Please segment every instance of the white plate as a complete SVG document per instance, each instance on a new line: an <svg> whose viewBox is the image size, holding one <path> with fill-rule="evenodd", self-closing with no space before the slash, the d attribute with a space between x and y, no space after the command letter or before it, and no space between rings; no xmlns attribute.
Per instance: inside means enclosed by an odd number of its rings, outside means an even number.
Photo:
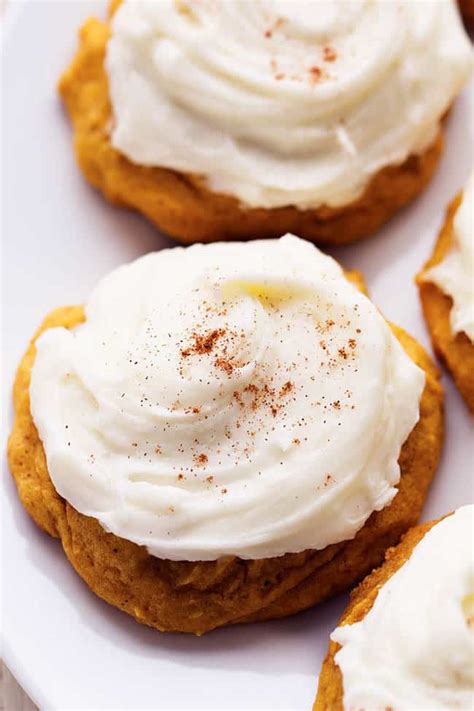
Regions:
<svg viewBox="0 0 474 711"><path fill-rule="evenodd" d="M211 710L238 709L310 709L316 689L318 672L327 646L328 636L345 604L345 596L288 620L217 631L201 639L182 635L164 635L141 626L92 595L66 561L58 542L41 533L22 510L5 462L3 478L3 613L4 659L34 701L44 709L193 709ZM4 405L2 422L8 431L11 421L10 388L17 364L36 326L47 311L58 305L80 303L101 275L119 264L169 243L139 216L108 206L83 180L73 160L70 129L55 91L58 76L72 55L78 26L90 13L104 14L106 2L70 1L34 2L12 8L5 40L5 68L3 100L4 176L3 272L4 294ZM464 184L473 162L473 86L459 99L449 119L445 154L439 171L426 193L374 238L336 253L347 265L364 271L373 297L389 318L407 328L427 347L428 343L412 278L430 252L447 203ZM433 518L473 499L471 472L473 456L470 415L446 376L447 440L442 463L425 507L424 518Z"/></svg>

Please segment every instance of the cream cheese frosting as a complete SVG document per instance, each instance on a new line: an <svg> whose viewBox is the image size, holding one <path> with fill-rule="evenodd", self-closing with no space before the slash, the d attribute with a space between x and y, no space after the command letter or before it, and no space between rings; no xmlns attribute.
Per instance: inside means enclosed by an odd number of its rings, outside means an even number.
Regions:
<svg viewBox="0 0 474 711"><path fill-rule="evenodd" d="M450 321L453 334L464 332L473 343L474 341L474 171L462 195L461 201L453 220L453 245L443 261L431 268L424 277L425 280L433 282L446 294L452 298L453 302L450 314Z"/></svg>
<svg viewBox="0 0 474 711"><path fill-rule="evenodd" d="M338 264L307 242L289 235L277 240L199 245L151 253L113 272L99 283L86 304L86 322L71 331L61 328L49 329L39 338L30 387L31 411L45 450L49 472L56 490L80 512L98 519L105 529L145 547L156 557L178 560L213 560L232 553L243 558L262 558L316 548L352 538L373 512L389 504L398 490L400 449L419 418L419 403L425 380L424 372L409 359L374 305L347 280Z"/></svg>
<svg viewBox="0 0 474 711"><path fill-rule="evenodd" d="M331 638L343 646L334 658L342 673L345 710L364 709L368 711L412 711L416 709L452 711L456 709L471 710L474 706L474 505L462 507L433 527L416 546L409 559L380 590L372 608L361 622L337 628Z"/></svg>
<svg viewBox="0 0 474 711"><path fill-rule="evenodd" d="M439 130L441 118L470 75L472 67L472 50L453 0L418 2L411 0L311 0L232 0L124 0L113 18L106 62L113 116L111 138L113 146L135 163L146 166L159 166L198 176L212 191L232 195L249 207L274 208L289 205L305 208L344 206L358 199L379 169L402 163L409 155L422 153L431 146Z"/></svg>

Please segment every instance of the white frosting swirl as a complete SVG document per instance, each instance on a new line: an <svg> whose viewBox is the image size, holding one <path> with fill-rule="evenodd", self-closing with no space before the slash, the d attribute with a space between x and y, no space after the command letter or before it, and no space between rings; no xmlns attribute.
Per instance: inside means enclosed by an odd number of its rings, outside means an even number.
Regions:
<svg viewBox="0 0 474 711"><path fill-rule="evenodd" d="M411 0L314 0L310 1L286 0L124 0L113 20L106 61L114 119L111 143L136 164L165 167L202 177L213 191L232 195L248 206L271 208L293 204L300 208L347 205L361 195L373 175L385 166L401 163L411 154L424 152L433 142L439 129L440 120L472 71L472 51L453 0L418 2Z"/></svg>
<svg viewBox="0 0 474 711"><path fill-rule="evenodd" d="M443 261L431 268L423 278L434 283L444 292L451 297L453 302L450 314L450 321L453 334L464 332L473 343L474 341L474 171L463 193L461 201L453 220L453 245Z"/></svg>
<svg viewBox="0 0 474 711"><path fill-rule="evenodd" d="M408 358L375 306L346 280L338 263L300 239L288 235L280 240L175 248L148 255L113 272L100 283L86 305L87 322L71 331L59 328L49 330L39 339L30 388L32 413L46 452L49 471L56 490L80 512L97 518L106 529L145 546L158 558L206 560L233 553L244 558L262 558L314 548L352 538L374 510L383 509L394 497L400 474L398 459L401 447L417 421L425 374Z"/></svg>
<svg viewBox="0 0 474 711"><path fill-rule="evenodd" d="M331 638L343 646L334 658L342 671L345 710L364 709L368 711L412 711L416 709L452 711L459 708L471 711L474 706L474 557L473 553L474 509L473 505L462 508L433 527L416 546L409 559L380 590L372 609L361 622L337 628Z"/></svg>

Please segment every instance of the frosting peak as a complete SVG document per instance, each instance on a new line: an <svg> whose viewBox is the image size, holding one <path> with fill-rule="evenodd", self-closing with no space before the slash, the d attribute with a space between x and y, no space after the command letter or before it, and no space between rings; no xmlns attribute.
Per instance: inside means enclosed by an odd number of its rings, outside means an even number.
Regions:
<svg viewBox="0 0 474 711"><path fill-rule="evenodd" d="M374 510L380 510L392 500L400 474L397 462L401 447L417 421L424 374L406 355L375 306L346 280L340 267L310 244L289 235L281 239L177 248L148 255L113 272L100 283L86 305L86 322L71 332L54 328L39 338L30 391L32 413L45 448L50 474L58 492L81 512L94 517L115 534L146 546L153 555L170 559L205 560L231 554L246 558L262 558L324 546L353 537Z"/></svg>

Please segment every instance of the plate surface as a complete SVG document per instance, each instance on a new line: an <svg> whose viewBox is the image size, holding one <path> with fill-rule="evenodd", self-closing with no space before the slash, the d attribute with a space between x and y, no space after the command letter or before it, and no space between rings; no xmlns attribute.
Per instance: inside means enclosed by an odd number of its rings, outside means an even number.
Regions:
<svg viewBox="0 0 474 711"><path fill-rule="evenodd" d="M35 702L44 709L131 710L310 709L329 635L346 603L346 595L288 620L218 631L200 639L182 635L164 635L141 626L96 598L75 574L62 553L59 543L39 532L20 506L4 457L3 494L3 628L5 661ZM13 4L4 39L3 116L3 302L4 306L3 401L4 442L11 423L10 388L16 366L32 334L46 312L57 305L81 303L101 274L146 252L172 244L138 216L109 206L84 182L75 165L71 147L71 132L56 93L57 78L72 55L78 25L90 14L104 15L106 2L73 1L51 2L36 1L25 5ZM447 204L465 183L473 162L473 84L456 103L448 121L445 154L439 171L425 194L371 240L333 253L347 266L363 270L373 298L387 316L429 346L412 278L430 252ZM472 500L472 420L446 374L447 439L441 466L425 506L424 519L433 518Z"/></svg>

